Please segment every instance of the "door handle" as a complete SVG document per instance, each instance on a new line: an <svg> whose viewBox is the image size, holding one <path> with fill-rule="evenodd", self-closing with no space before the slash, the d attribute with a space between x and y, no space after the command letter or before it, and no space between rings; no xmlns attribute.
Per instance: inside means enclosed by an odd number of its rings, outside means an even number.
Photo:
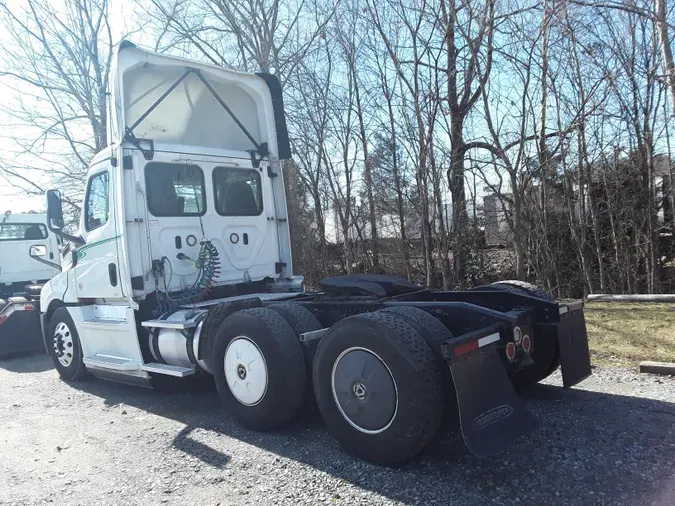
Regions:
<svg viewBox="0 0 675 506"><path fill-rule="evenodd" d="M111 262L108 266L109 277L111 285L111 286L116 287L118 282L116 264Z"/></svg>

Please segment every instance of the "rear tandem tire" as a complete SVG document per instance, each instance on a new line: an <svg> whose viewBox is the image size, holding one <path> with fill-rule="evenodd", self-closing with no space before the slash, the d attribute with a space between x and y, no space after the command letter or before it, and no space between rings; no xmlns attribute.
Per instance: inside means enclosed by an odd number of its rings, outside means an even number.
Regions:
<svg viewBox="0 0 675 506"><path fill-rule="evenodd" d="M419 308L408 306L390 306L381 311L395 315L413 327L424 338L434 354L443 379L443 386L447 419L443 424L448 429L455 429L459 427L459 411L454 383L450 369L447 362L442 356L441 345L454 337L451 331L437 318L431 314Z"/></svg>
<svg viewBox="0 0 675 506"><path fill-rule="evenodd" d="M554 296L550 292L530 283L517 280L506 280L494 283L488 286L496 287L498 288L506 286L512 288L525 294L534 297L550 302L555 302L556 300Z"/></svg>
<svg viewBox="0 0 675 506"><path fill-rule="evenodd" d="M55 310L50 319L49 334L51 339L48 351L56 369L62 379L66 381L80 381L90 376L83 362L83 354L79 337L76 327L68 311L65 307L60 307Z"/></svg>
<svg viewBox="0 0 675 506"><path fill-rule="evenodd" d="M293 329L280 314L268 308L252 308L238 311L227 317L220 326L215 339L212 359L214 380L225 410L244 426L254 430L267 430L275 428L292 418L301 406L306 386L306 375L302 349Z"/></svg>
<svg viewBox="0 0 675 506"><path fill-rule="evenodd" d="M311 311L301 305L290 302L271 304L268 308L273 310L280 314L294 330L298 339L301 334L308 332L319 330L323 327ZM312 340L307 342L301 342L302 349L305 363L306 375L306 388L302 405L301 414L305 414L313 416L319 412L316 403L312 386L312 366L318 343L318 340Z"/></svg>
<svg viewBox="0 0 675 506"><path fill-rule="evenodd" d="M376 464L393 465L414 456L429 443L439 429L444 411L443 386L442 375L435 357L426 341L413 327L394 314L380 311L374 313L357 315L337 322L322 339L318 347L313 367L314 388L317 402L327 429L349 453Z"/></svg>
<svg viewBox="0 0 675 506"><path fill-rule="evenodd" d="M319 330L323 327L311 311L299 305L291 303L279 303L267 307L277 312L286 320L296 333L299 340L299 335L308 332ZM307 367L308 380L311 381L312 367L318 341L314 340L301 344L304 354Z"/></svg>

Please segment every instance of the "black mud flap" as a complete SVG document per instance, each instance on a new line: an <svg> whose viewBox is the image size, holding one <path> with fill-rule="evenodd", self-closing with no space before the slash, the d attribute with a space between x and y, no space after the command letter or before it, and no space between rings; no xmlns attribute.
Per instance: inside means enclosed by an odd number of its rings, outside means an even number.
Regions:
<svg viewBox="0 0 675 506"><path fill-rule="evenodd" d="M568 388L577 384L591 375L591 366L588 340L582 303L580 301L574 303L560 306L560 320L557 331L561 367L564 387Z"/></svg>
<svg viewBox="0 0 675 506"><path fill-rule="evenodd" d="M29 305L30 309L26 310L22 307L19 311L6 312L7 318L0 321L0 357L17 353L40 351L45 352L40 325L39 311L36 304L35 306Z"/></svg>
<svg viewBox="0 0 675 506"><path fill-rule="evenodd" d="M538 426L538 421L526 408L524 402L515 391L499 356L495 345L500 339L493 340L495 335L499 337L499 329L492 328L478 331L447 344L442 349L451 371L456 393L462 433L467 448L477 457L486 457L496 453L512 441L535 430ZM488 344L471 345L475 341ZM472 347L472 351L464 352Z"/></svg>

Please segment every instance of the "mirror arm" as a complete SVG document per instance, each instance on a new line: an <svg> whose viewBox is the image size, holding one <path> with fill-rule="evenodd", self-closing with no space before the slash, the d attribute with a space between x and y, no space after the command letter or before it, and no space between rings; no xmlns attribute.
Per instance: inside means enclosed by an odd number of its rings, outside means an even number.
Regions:
<svg viewBox="0 0 675 506"><path fill-rule="evenodd" d="M50 231L68 241L72 242L77 247L85 244L85 240L80 236L75 236L62 231L63 230L52 227L50 223L48 223L48 227Z"/></svg>
<svg viewBox="0 0 675 506"><path fill-rule="evenodd" d="M33 259L44 264L56 269L61 273L62 269L61 265L55 263L36 256L31 256Z"/></svg>

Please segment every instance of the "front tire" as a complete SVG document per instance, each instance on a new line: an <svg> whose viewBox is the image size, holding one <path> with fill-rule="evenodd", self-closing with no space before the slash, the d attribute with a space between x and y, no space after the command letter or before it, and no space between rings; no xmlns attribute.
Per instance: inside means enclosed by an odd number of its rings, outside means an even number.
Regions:
<svg viewBox="0 0 675 506"><path fill-rule="evenodd" d="M78 381L84 379L89 376L83 361L83 354L78 333L71 316L65 307L59 307L54 312L50 320L50 331L51 341L49 349L49 353L56 369L62 379L66 381Z"/></svg>
<svg viewBox="0 0 675 506"><path fill-rule="evenodd" d="M252 308L238 311L227 317L219 327L213 350L213 374L217 389L226 411L245 427L255 430L269 430L281 425L295 415L301 405L306 386L306 375L302 349L293 329L279 313L267 308Z"/></svg>
<svg viewBox="0 0 675 506"><path fill-rule="evenodd" d="M354 316L340 321L331 328L319 343L313 367L315 396L327 429L349 453L376 464L392 465L414 456L430 442L440 426L444 410L442 375L430 347L414 328L396 315L384 311Z"/></svg>

